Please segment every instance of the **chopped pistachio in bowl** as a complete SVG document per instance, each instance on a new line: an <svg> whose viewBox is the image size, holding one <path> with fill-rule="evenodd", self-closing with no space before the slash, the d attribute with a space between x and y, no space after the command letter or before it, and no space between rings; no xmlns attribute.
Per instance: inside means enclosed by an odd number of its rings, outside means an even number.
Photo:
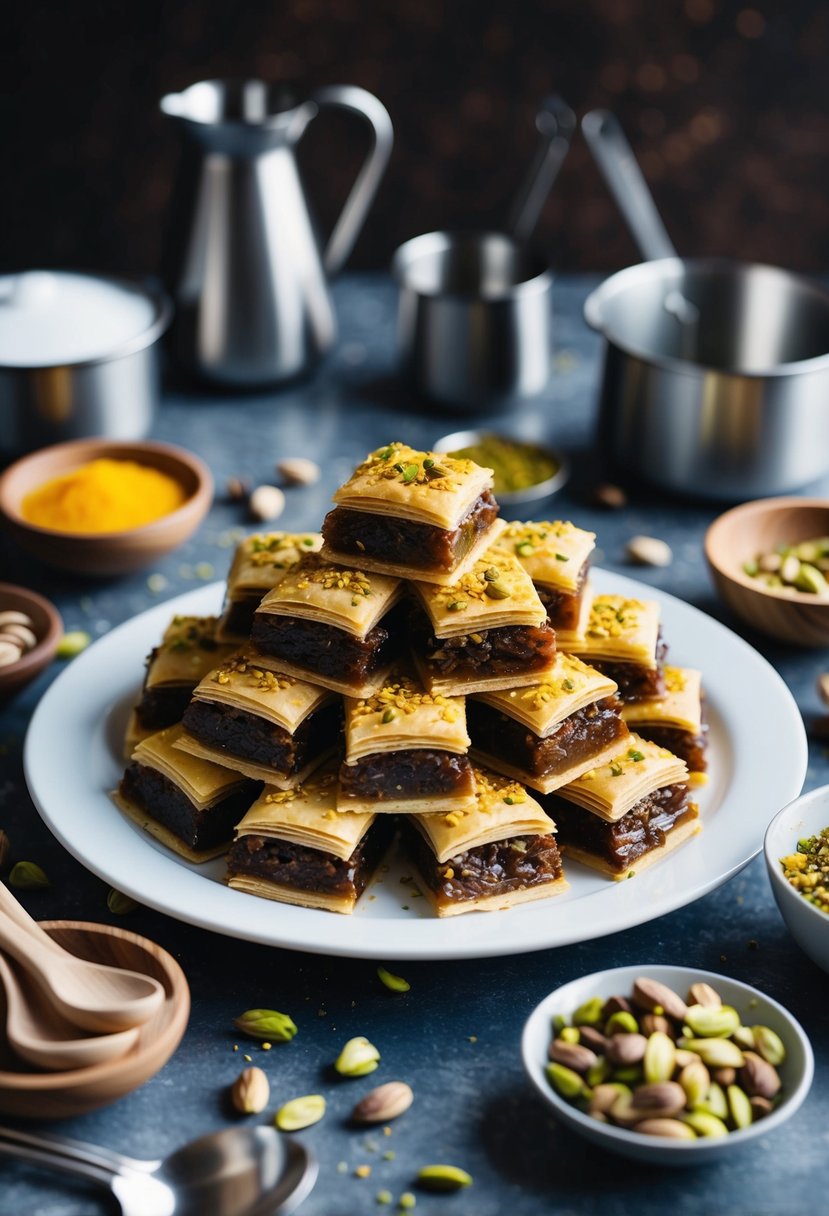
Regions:
<svg viewBox="0 0 829 1216"><path fill-rule="evenodd" d="M773 893L779 910L790 932L801 949L823 970L829 972L829 912L823 911L787 880L781 859L797 855L798 842L818 835L829 826L829 784L800 796L781 810L770 823L765 836L764 849L766 865Z"/></svg>
<svg viewBox="0 0 829 1216"><path fill-rule="evenodd" d="M813 1053L807 1036L795 1018L777 1002L752 987L725 976L685 967L650 964L643 964L601 971L576 979L550 993L533 1011L525 1026L522 1039L523 1064L533 1084L561 1122L599 1146L628 1157L658 1165L685 1166L701 1164L727 1156L758 1137L770 1133L796 1113L810 1089L814 1070ZM724 1004L736 1010L744 1027L766 1027L785 1044L785 1058L776 1069L782 1083L779 1097L768 1114L741 1127L719 1135L695 1134L693 1140L641 1133L597 1118L567 1099L550 1083L550 1047L561 1017L571 1024L574 1011L599 997L605 1002L614 995L629 998L639 977L646 977L675 991L684 1001L692 985L708 985L718 993Z"/></svg>

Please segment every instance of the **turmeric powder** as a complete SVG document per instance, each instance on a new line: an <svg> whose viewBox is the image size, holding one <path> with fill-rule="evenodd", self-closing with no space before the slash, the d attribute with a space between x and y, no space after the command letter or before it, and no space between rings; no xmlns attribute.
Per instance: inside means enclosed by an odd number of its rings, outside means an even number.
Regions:
<svg viewBox="0 0 829 1216"><path fill-rule="evenodd" d="M133 461L100 458L46 482L25 497L21 505L21 514L29 523L57 531L89 534L115 532L141 527L170 513L182 505L186 497L183 487L176 479L161 471Z"/></svg>

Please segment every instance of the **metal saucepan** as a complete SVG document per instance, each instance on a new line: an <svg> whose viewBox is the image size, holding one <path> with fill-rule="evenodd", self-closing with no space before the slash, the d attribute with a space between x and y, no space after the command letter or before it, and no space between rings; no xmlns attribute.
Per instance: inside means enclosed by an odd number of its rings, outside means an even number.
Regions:
<svg viewBox="0 0 829 1216"><path fill-rule="evenodd" d="M541 138L533 162L513 205L507 232L432 232L414 238L397 249L392 270L400 286L399 341L404 369L419 392L438 402L465 410L496 406L513 399L533 396L542 391L548 382L551 362L550 305L552 277L547 263L525 246L568 150L576 122L573 111L557 96L546 99L535 120Z"/></svg>
<svg viewBox="0 0 829 1216"><path fill-rule="evenodd" d="M585 320L607 339L599 418L599 442L612 463L671 490L703 497L737 500L783 493L819 478L829 470L829 293L806 279L772 266L714 258L678 259L631 150L616 119L606 111L593 111L582 119L583 133L647 263L624 269L601 284L585 302Z"/></svg>

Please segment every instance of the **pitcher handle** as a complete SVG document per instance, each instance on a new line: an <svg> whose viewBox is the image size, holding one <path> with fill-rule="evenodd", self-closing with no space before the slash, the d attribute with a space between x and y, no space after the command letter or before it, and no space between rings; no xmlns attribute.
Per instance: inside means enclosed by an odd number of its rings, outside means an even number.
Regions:
<svg viewBox="0 0 829 1216"><path fill-rule="evenodd" d="M341 270L352 249L374 197L390 156L393 144L393 131L390 117L384 105L371 93L357 86L342 85L324 87L315 92L312 99L319 107L334 106L348 110L363 117L371 129L372 142L369 152L360 169L323 254L323 266L328 276L334 276Z"/></svg>

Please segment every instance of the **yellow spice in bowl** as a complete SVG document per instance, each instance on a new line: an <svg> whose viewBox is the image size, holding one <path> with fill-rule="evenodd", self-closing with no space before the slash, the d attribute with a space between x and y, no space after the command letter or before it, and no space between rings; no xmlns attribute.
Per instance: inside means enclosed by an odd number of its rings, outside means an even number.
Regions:
<svg viewBox="0 0 829 1216"><path fill-rule="evenodd" d="M132 461L101 458L87 463L74 470L46 482L25 497L21 505L21 515L30 524L60 532L96 534L122 531L137 528L168 515L183 505L186 497L184 489L176 479L157 469Z"/></svg>

